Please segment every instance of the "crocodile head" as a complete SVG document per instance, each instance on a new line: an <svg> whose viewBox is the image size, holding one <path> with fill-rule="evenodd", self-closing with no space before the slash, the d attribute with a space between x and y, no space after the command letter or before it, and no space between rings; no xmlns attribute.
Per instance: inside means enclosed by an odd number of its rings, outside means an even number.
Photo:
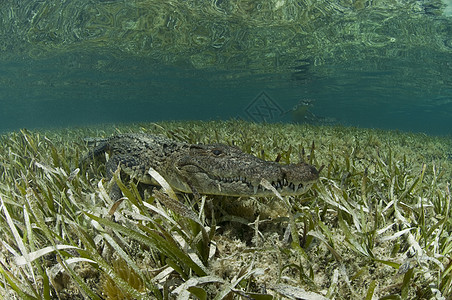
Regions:
<svg viewBox="0 0 452 300"><path fill-rule="evenodd" d="M305 163L283 165L277 162L265 161L254 156L243 152L235 147L219 144L206 144L204 145L190 145L188 150L184 154L173 157L170 162L176 169L178 174L166 174L172 187L183 192L197 192L201 194L209 194L233 196L274 196L273 192L260 185L262 179L268 181L282 195L299 195L305 192L319 177L319 171L314 167Z"/></svg>

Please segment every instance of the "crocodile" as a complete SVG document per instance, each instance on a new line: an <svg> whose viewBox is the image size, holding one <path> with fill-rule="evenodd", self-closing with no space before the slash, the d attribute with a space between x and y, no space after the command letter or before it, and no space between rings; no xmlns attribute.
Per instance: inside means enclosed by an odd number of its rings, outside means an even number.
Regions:
<svg viewBox="0 0 452 300"><path fill-rule="evenodd" d="M274 196L274 192L261 185L263 179L269 183L282 195L301 195L319 178L319 171L313 166L303 162L295 164L281 164L275 161L267 161L243 152L238 147L221 144L193 144L175 141L161 136L141 133L131 133L118 135L96 141L97 145L82 159L82 163L94 158L104 156L108 152L109 158L105 165L107 178L111 179L115 171L119 168L121 173L140 183L157 186L159 185L148 172L151 167L160 174L176 192L198 194L233 196L237 197L246 196L266 197ZM110 196L117 200L122 196L119 187L114 183Z"/></svg>

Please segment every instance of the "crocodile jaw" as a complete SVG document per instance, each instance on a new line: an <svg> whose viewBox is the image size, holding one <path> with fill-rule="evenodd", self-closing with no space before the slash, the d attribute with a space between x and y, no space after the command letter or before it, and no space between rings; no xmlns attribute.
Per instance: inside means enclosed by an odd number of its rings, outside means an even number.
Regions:
<svg viewBox="0 0 452 300"><path fill-rule="evenodd" d="M199 194L210 194L232 196L257 196L261 197L274 196L272 191L259 184L263 178L267 181L282 195L301 195L319 178L319 172L312 166L304 163L284 165L275 162L265 161L251 155L244 153L237 148L220 144L215 145L194 145L187 155L178 158L173 162L178 171L178 176L169 176L172 186L176 189L183 192L193 192L194 188Z"/></svg>
<svg viewBox="0 0 452 300"><path fill-rule="evenodd" d="M199 193L202 194L221 195L238 197L245 196L271 197L276 195L270 190L264 187L260 184L253 184L248 181L237 180L237 178L224 178L212 179L204 173L192 173L193 182L191 187L184 182L180 182L180 184L172 185L181 192L191 193L193 188ZM286 185L282 185L277 181L272 181L271 184L282 196L296 195L300 195L306 192L312 185L315 181L312 181L296 184L287 181Z"/></svg>

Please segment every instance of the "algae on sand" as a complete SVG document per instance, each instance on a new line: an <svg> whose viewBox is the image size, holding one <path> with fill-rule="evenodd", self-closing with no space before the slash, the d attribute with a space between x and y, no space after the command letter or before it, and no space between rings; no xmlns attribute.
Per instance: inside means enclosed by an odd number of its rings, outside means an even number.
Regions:
<svg viewBox="0 0 452 300"><path fill-rule="evenodd" d="M85 294L94 299L111 299L112 295L122 295L121 300L142 297L170 298L190 294L201 298L252 297L311 295L329 298L367 298L389 296L407 299L415 297L430 298L435 294L446 296L452 293L450 221L450 180L452 176L451 143L448 139L417 134L339 127L320 127L284 124L257 124L238 121L223 122L173 122L51 131L25 131L8 133L1 136L0 161L1 230L2 242L0 255L1 293L12 299L54 298L81 299ZM325 165L318 183L304 196L284 199L290 204L289 209L276 198L260 199L243 199L207 196L196 201L188 195L180 195L181 209L172 212L170 195L148 191L143 199L132 181L121 184L126 196L121 202L112 203L108 196L109 183L102 180L104 169L101 163L93 163L86 172L72 172L87 149L83 138L138 131L163 135L188 142L233 144L268 161L280 156L284 162L312 161L315 166ZM298 232L299 245L292 242L290 232ZM291 217L296 223L295 231L288 229Z"/></svg>

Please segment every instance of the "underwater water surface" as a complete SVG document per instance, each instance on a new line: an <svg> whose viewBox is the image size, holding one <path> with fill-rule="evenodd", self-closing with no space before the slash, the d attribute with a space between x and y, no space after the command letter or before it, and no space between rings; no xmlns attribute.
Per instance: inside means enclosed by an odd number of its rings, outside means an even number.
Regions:
<svg viewBox="0 0 452 300"><path fill-rule="evenodd" d="M176 1L171 11L165 1L75 1L20 1L5 1L1 4L2 24L0 43L0 132L26 128L48 128L110 123L149 122L164 120L214 120L243 119L256 122L290 122L392 129L436 135L452 134L452 17L450 1L387 1L383 3L368 1L334 1L326 5L321 1L268 1L258 5L252 1Z"/></svg>

